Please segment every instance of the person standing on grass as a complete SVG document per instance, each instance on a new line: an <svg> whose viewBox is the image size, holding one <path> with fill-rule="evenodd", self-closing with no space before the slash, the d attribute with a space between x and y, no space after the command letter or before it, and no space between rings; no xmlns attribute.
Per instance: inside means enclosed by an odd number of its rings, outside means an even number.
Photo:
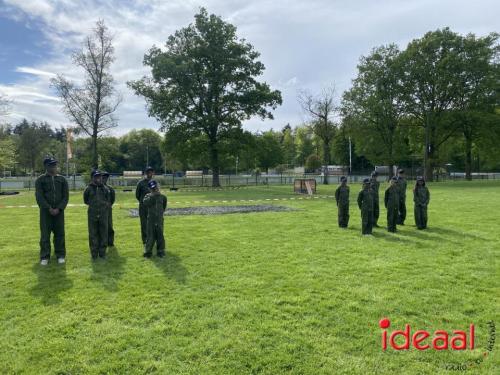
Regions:
<svg viewBox="0 0 500 375"><path fill-rule="evenodd" d="M430 194L428 188L426 187L424 178L422 176L418 176L416 182L416 184L413 190L414 202L414 210L415 222L418 230L427 229L427 207L429 203L430 199Z"/></svg>
<svg viewBox="0 0 500 375"><path fill-rule="evenodd" d="M373 216L374 214L373 225L375 227L379 227L378 222L380 210L379 207L379 191L380 183L377 179L378 173L377 171L373 171L371 174L370 185L374 195L374 211Z"/></svg>
<svg viewBox="0 0 500 375"><path fill-rule="evenodd" d="M154 175L154 169L148 165L145 170L145 177L138 182L135 195L139 203L139 212L141 231L141 237L145 252L145 248L147 237L147 211L143 203L144 198L150 191L148 184L152 179Z"/></svg>
<svg viewBox="0 0 500 375"><path fill-rule="evenodd" d="M338 224L340 228L347 228L349 220L349 186L347 186L347 179L344 175L340 179L340 184L335 192L335 196L336 202L338 209Z"/></svg>
<svg viewBox="0 0 500 375"><path fill-rule="evenodd" d="M398 224L400 225L404 225L405 220L407 211L406 210L406 196L407 182L405 178L404 171L403 169L399 169L398 172L398 185L400 192L399 191L399 196L400 200L399 205Z"/></svg>
<svg viewBox="0 0 500 375"><path fill-rule="evenodd" d="M59 264L64 264L66 255L65 240L65 235L64 212L69 200L69 188L66 178L57 173L57 160L51 157L47 157L42 161L47 172L36 179L35 186L35 195L37 203L40 209L40 264L44 266L48 264L51 253L51 247L50 240L51 232L53 233L54 251Z"/></svg>
<svg viewBox="0 0 500 375"><path fill-rule="evenodd" d="M373 224L373 216L374 200L374 196L370 186L370 179L366 178L363 181L363 185L362 189L358 195L357 202L359 207L361 211L362 225L362 234L367 236L372 234Z"/></svg>
<svg viewBox="0 0 500 375"><path fill-rule="evenodd" d="M84 192L84 202L88 207L88 222L89 244L92 260L95 260L99 257L105 260L106 256L106 249L108 245L108 219L110 208L110 190L102 182L102 174L98 169L91 172L91 181Z"/></svg>
<svg viewBox="0 0 500 375"><path fill-rule="evenodd" d="M115 233L113 227L112 211L112 207L115 202L115 191L112 187L108 185L108 178L109 180L110 173L109 173L105 171L102 174L102 179L103 185L107 187L109 190L110 196L109 194L110 202L109 200L110 206L109 205L108 224L108 246L113 248L114 244L114 235Z"/></svg>
<svg viewBox="0 0 500 375"><path fill-rule="evenodd" d="M164 223L164 215L167 205L167 199L165 195L161 194L158 183L152 179L148 184L148 188L152 191L146 195L143 200L143 203L147 211L147 239L144 253L144 257L149 258L153 255L153 248L156 242L157 256L161 258L165 256Z"/></svg>
<svg viewBox="0 0 500 375"><path fill-rule="evenodd" d="M389 232L396 232L396 228L398 220L399 211L400 203L400 189L398 185L398 179L395 175L390 181L390 186L386 189L384 199L384 204L386 208L387 212L387 228Z"/></svg>

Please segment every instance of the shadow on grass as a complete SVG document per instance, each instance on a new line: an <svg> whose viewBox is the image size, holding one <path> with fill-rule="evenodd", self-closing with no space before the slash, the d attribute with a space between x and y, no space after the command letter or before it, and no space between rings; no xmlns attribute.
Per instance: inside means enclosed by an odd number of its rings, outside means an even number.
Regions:
<svg viewBox="0 0 500 375"><path fill-rule="evenodd" d="M462 238L467 238L482 241L489 241L488 239L464 232L457 231L445 228L438 228L434 227L421 230L417 229L416 227L412 227L409 231L397 231L403 237L405 237L410 240L411 238L416 239L427 241L443 241L451 243L457 245L462 245L463 243Z"/></svg>
<svg viewBox="0 0 500 375"><path fill-rule="evenodd" d="M373 237L377 238L381 238L385 240L399 243L408 241L407 239L401 236L398 236L399 232L394 233L386 231L381 228L378 229L380 230L374 231L372 233Z"/></svg>
<svg viewBox="0 0 500 375"><path fill-rule="evenodd" d="M45 305L53 305L61 303L62 301L59 294L73 287L73 283L66 275L66 265L53 264L53 260L48 266L41 266L38 261L32 268L33 272L38 277L37 284L30 291L31 295L41 299L41 302Z"/></svg>
<svg viewBox="0 0 500 375"><path fill-rule="evenodd" d="M93 273L90 280L101 282L105 289L113 292L118 291L118 281L123 276L126 259L119 255L117 247L110 247L107 252L107 258L104 260L99 258L92 262L92 267Z"/></svg>
<svg viewBox="0 0 500 375"><path fill-rule="evenodd" d="M186 282L187 270L182 264L181 259L177 255L173 254L167 250L165 258L158 258L156 257L152 258L152 261L156 267L158 267L165 275L167 277L174 280L178 283L183 284Z"/></svg>
<svg viewBox="0 0 500 375"><path fill-rule="evenodd" d="M459 238L464 237L482 241L491 241L490 239L486 238L473 234L469 233L465 231L454 230L449 228L445 228L435 227L432 226L422 231L425 232L441 235L443 236L446 235L452 236L455 238Z"/></svg>

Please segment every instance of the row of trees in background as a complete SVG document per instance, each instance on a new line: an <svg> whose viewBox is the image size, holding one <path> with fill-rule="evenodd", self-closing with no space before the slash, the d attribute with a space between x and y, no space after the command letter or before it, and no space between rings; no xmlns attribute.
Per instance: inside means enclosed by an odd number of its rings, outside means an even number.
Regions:
<svg viewBox="0 0 500 375"><path fill-rule="evenodd" d="M303 125L293 128L287 124L279 131L270 130L262 133L253 133L242 130L237 137L232 137L220 142L219 149L221 157L219 162L221 173L254 173L267 172L271 169L280 172L304 165L307 172L315 172L321 167L325 149L321 138L315 134L314 127ZM118 174L126 170L141 171L147 165L151 165L158 171L170 173L178 171L197 170L211 171L211 155L204 144L208 142L204 134L180 141L175 131L168 131L163 135L151 129L133 130L121 137L105 136L98 138L98 163L101 168ZM67 133L65 128L55 128L46 123L29 122L23 119L19 124L12 126L0 126L0 169L11 171L18 175L28 175L40 173L43 169L42 160L47 155L54 155L60 162L62 172L66 174L67 145L66 141ZM69 173L87 173L94 165L92 138L80 136L70 142L72 157L69 161ZM331 161L336 164L347 165L349 156L345 136L339 133L327 152ZM363 157L355 157L354 166L359 169L372 167Z"/></svg>

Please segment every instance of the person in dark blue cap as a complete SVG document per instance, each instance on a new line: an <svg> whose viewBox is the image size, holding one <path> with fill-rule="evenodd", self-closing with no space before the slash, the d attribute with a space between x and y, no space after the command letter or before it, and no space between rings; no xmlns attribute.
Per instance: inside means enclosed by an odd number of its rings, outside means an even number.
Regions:
<svg viewBox="0 0 500 375"><path fill-rule="evenodd" d="M64 264L66 255L65 236L64 211L68 203L69 197L69 188L66 178L57 173L57 160L52 157L47 157L42 161L47 172L36 179L35 186L35 195L37 203L40 209L40 230L41 234L40 241L40 265L47 265L49 261L51 253L50 237L53 232L54 250L59 264Z"/></svg>
<svg viewBox="0 0 500 375"><path fill-rule="evenodd" d="M398 185L398 177L394 176L390 181L390 186L386 189L384 199L384 203L387 210L387 228L389 232L396 232L398 220L400 204L400 188Z"/></svg>
<svg viewBox="0 0 500 375"><path fill-rule="evenodd" d="M154 180L148 181L148 186L151 192L144 197L143 203L147 211L147 238L143 256L148 258L152 256L153 252L153 248L156 242L157 254L158 257L165 257L165 242L163 230L164 230L164 215L167 205L167 197L160 193L159 184Z"/></svg>
<svg viewBox="0 0 500 375"><path fill-rule="evenodd" d="M145 170L145 175L143 179L138 182L136 189L136 198L139 203L139 213L141 229L141 237L144 248L146 243L147 237L147 214L146 209L143 203L144 198L150 191L148 184L152 179L154 175L154 170L151 166L147 166Z"/></svg>
<svg viewBox="0 0 500 375"><path fill-rule="evenodd" d="M112 207L115 202L115 200L116 196L114 188L109 185L108 186L108 181L110 174L109 172L103 170L102 175L102 179L103 185L107 187L109 189L110 197L110 202L108 221L108 246L113 248L114 244L114 238L115 232L113 226L113 220Z"/></svg>
<svg viewBox="0 0 500 375"><path fill-rule="evenodd" d="M110 202L110 194L109 190L102 182L102 173L98 170L93 170L91 173L91 181L84 192L84 202L88 207L88 221L89 245L92 259L95 260L99 257L104 259L106 256L106 249L108 245L108 221Z"/></svg>
<svg viewBox="0 0 500 375"><path fill-rule="evenodd" d="M347 186L347 179L344 175L340 179L340 184L335 192L335 197L338 209L338 224L340 228L347 228L349 220L349 186Z"/></svg>
<svg viewBox="0 0 500 375"><path fill-rule="evenodd" d="M370 184L370 179L366 177L363 181L363 185L362 189L358 195L357 203L361 211L362 225L362 235L372 235L373 222L374 196Z"/></svg>

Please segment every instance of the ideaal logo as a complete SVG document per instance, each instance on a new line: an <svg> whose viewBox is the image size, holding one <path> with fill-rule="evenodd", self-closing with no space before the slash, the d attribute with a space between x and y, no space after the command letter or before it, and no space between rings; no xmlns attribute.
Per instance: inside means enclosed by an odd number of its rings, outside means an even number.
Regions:
<svg viewBox="0 0 500 375"><path fill-rule="evenodd" d="M409 350L411 346L419 350L425 350L429 349L440 350L473 350L475 347L475 328L474 324L470 324L467 331L463 330L454 330L451 334L443 330L437 330L432 334L425 330L418 330L412 333L410 325L406 324L404 330L395 330L389 334L387 330L391 324L390 319L384 318L379 321L379 325L382 330L382 348L385 352L389 345L395 350ZM485 350L478 358L469 360L463 363L449 363L444 366L446 370L466 371L480 365L484 360L493 350L496 338L496 328L493 321L489 321L487 324L489 336ZM396 340L399 337L403 338L404 343L397 343Z"/></svg>
<svg viewBox="0 0 500 375"><path fill-rule="evenodd" d="M454 350L470 350L474 349L475 341L475 329L474 324L469 324L468 331L460 330L455 330L450 335L447 331L441 330L437 330L432 334L425 330L418 330L412 333L410 325L406 324L404 330L395 330L388 336L387 328L390 328L390 319L384 318L379 321L379 326L383 329L382 334L382 349L387 351L388 343L395 350L409 350L411 345L417 350L426 350L431 348L435 350L446 350L450 348ZM405 339L403 343L396 343L396 338L400 336Z"/></svg>

